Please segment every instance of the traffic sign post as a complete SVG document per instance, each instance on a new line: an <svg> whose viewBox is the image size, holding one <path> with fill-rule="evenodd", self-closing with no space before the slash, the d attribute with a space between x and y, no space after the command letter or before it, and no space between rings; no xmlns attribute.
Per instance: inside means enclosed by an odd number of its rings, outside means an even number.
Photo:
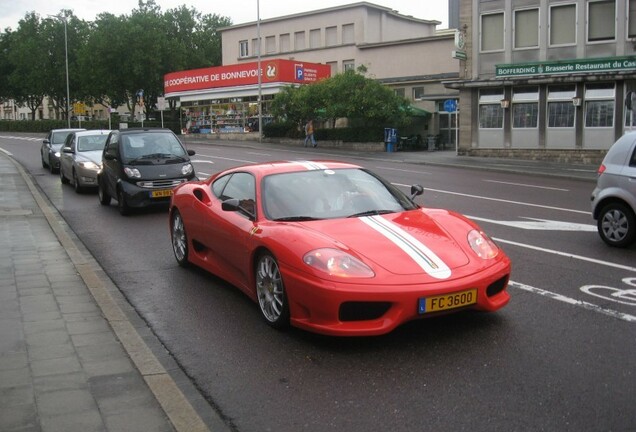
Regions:
<svg viewBox="0 0 636 432"><path fill-rule="evenodd" d="M455 126L456 154L458 154L458 129L459 131L457 112L457 100L453 99L448 99L444 101L443 107L445 111L448 112L449 138L450 142L450 130L452 126L451 119L451 113L455 113L455 119L456 123Z"/></svg>

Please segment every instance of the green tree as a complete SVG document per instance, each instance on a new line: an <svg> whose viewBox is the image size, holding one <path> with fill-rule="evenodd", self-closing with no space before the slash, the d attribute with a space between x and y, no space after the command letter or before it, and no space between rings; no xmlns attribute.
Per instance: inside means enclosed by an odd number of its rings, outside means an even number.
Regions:
<svg viewBox="0 0 636 432"><path fill-rule="evenodd" d="M322 118L334 120L338 118L348 118L354 123L361 126L371 126L384 125L401 126L407 124L409 120L410 102L404 98L397 95L389 88L374 80L365 77L362 70L356 71L348 71L320 81L314 84L297 87L289 86L276 95L272 103L272 113L279 119L289 121L299 125L310 118Z"/></svg>
<svg viewBox="0 0 636 432"><path fill-rule="evenodd" d="M41 34L41 22L39 17L36 13L32 12L26 15L24 19L20 20L18 28L15 32L5 34L7 45L5 55L11 65L8 69L12 69L8 77L6 93L18 103L26 105L31 111L31 119L35 119L36 111L41 104L46 92L46 70L48 66L48 57L47 46Z"/></svg>
<svg viewBox="0 0 636 432"><path fill-rule="evenodd" d="M68 118L67 106L72 111L73 101L85 101L88 95L87 91L82 87L81 72L79 65L79 54L85 44L88 33L88 24L73 15L72 11L62 10L57 16L53 16L43 20L40 32L44 45L48 53L46 57L47 63L45 70L45 91L59 117ZM67 73L66 64L68 60L68 93L70 97L67 105Z"/></svg>

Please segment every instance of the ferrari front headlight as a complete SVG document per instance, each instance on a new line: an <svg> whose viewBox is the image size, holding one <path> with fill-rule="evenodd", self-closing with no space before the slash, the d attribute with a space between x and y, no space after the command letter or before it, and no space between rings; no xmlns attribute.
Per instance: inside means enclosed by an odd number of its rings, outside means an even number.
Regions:
<svg viewBox="0 0 636 432"><path fill-rule="evenodd" d="M339 249L326 248L322 248L311 251L303 257L303 261L308 265L316 269L326 273L332 276L336 276L346 278L354 277L365 278L370 278L375 276L373 270L357 258Z"/></svg>
<svg viewBox="0 0 636 432"><path fill-rule="evenodd" d="M499 249L497 246L487 235L480 231L475 230L471 230L468 234L467 239L469 244L472 249L480 258L485 259L490 259L494 258L498 255Z"/></svg>

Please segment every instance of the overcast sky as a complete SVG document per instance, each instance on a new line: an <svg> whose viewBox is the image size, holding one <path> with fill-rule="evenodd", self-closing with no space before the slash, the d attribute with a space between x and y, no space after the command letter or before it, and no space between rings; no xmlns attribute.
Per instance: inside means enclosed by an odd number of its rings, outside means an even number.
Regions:
<svg viewBox="0 0 636 432"><path fill-rule="evenodd" d="M130 14L138 5L138 0L0 0L0 30L4 31L8 26L16 30L19 22L27 12L35 11L42 19L48 15L54 15L65 9L73 10L75 15L87 21L93 21L97 15L103 12L109 12L115 15ZM203 14L216 14L230 18L236 24L257 21L257 0L227 0L223 1L205 0L156 0L162 11L174 8L184 4L195 8ZM381 6L390 7L400 13L422 19L442 21L437 28L441 29L448 28L448 0L375 0L369 2ZM323 0L310 2L295 0L260 0L259 4L260 20L358 2L355 0Z"/></svg>

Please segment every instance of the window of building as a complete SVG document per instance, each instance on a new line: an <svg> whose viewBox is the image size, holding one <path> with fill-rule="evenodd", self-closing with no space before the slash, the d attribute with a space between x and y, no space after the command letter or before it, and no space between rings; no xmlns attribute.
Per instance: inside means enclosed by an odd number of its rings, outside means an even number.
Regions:
<svg viewBox="0 0 636 432"><path fill-rule="evenodd" d="M393 89L395 94L403 98L405 97L405 89L403 88L396 88L394 89Z"/></svg>
<svg viewBox="0 0 636 432"><path fill-rule="evenodd" d="M503 89L482 89L479 93L479 127L485 129L499 129L503 128L503 109L501 106L501 100L504 98Z"/></svg>
<svg viewBox="0 0 636 432"><path fill-rule="evenodd" d="M533 8L514 11L514 34L515 48L531 48L538 47L539 43L539 8Z"/></svg>
<svg viewBox="0 0 636 432"><path fill-rule="evenodd" d="M354 60L344 60L343 63L343 71L355 70L355 64Z"/></svg>
<svg viewBox="0 0 636 432"><path fill-rule="evenodd" d="M247 57L249 54L248 46L248 42L247 40L243 40L239 42L239 56L242 57Z"/></svg>
<svg viewBox="0 0 636 432"><path fill-rule="evenodd" d="M253 40L252 38L252 49L253 55L260 55L261 53L261 47L259 43L259 39L258 38L254 38Z"/></svg>
<svg viewBox="0 0 636 432"><path fill-rule="evenodd" d="M568 45L576 43L576 4L567 4L563 5L555 5L550 7L550 26L549 30L550 40L550 45Z"/></svg>
<svg viewBox="0 0 636 432"><path fill-rule="evenodd" d="M342 43L345 44L349 44L354 43L355 40L354 35L354 24L346 24L342 26Z"/></svg>
<svg viewBox="0 0 636 432"><path fill-rule="evenodd" d="M504 13L491 13L481 15L481 51L499 51L504 49Z"/></svg>
<svg viewBox="0 0 636 432"><path fill-rule="evenodd" d="M290 46L290 35L291 34L287 33L285 34L281 34L279 37L280 48L280 52L289 52L291 47Z"/></svg>
<svg viewBox="0 0 636 432"><path fill-rule="evenodd" d="M574 127L575 113L576 108L573 104L572 100L576 95L576 89L574 85L565 85L563 86L549 86L548 89L547 103L548 127L553 128L570 128Z"/></svg>
<svg viewBox="0 0 636 432"><path fill-rule="evenodd" d="M320 29L314 29L310 30L310 48L314 49L316 48L320 48L321 46L321 42L320 37L321 39L321 33Z"/></svg>
<svg viewBox="0 0 636 432"><path fill-rule="evenodd" d="M325 32L326 46L332 46L337 45L337 29L336 25L331 27L326 27Z"/></svg>
<svg viewBox="0 0 636 432"><path fill-rule="evenodd" d="M306 48L305 41L305 31L300 31L302 32L298 32L294 33L294 49L297 50L303 50Z"/></svg>
<svg viewBox="0 0 636 432"><path fill-rule="evenodd" d="M538 87L518 87L513 89L512 102L512 128L537 128L538 124L538 108L539 94Z"/></svg>
<svg viewBox="0 0 636 432"><path fill-rule="evenodd" d="M636 38L636 0L629 0L628 5L628 38Z"/></svg>
<svg viewBox="0 0 636 432"><path fill-rule="evenodd" d="M266 44L265 52L268 54L275 53L276 51L276 41L275 36L267 36L265 40L265 46Z"/></svg>
<svg viewBox="0 0 636 432"><path fill-rule="evenodd" d="M419 100L423 98L424 96L424 87L414 87L412 91L414 93L412 94L413 100Z"/></svg>
<svg viewBox="0 0 636 432"><path fill-rule="evenodd" d="M599 1L590 1L588 4L588 25L587 30L588 38L588 42L610 41L615 39L615 0L603 0Z"/></svg>
<svg viewBox="0 0 636 432"><path fill-rule="evenodd" d="M613 127L614 122L615 88L614 83L594 83L585 85L585 127Z"/></svg>

